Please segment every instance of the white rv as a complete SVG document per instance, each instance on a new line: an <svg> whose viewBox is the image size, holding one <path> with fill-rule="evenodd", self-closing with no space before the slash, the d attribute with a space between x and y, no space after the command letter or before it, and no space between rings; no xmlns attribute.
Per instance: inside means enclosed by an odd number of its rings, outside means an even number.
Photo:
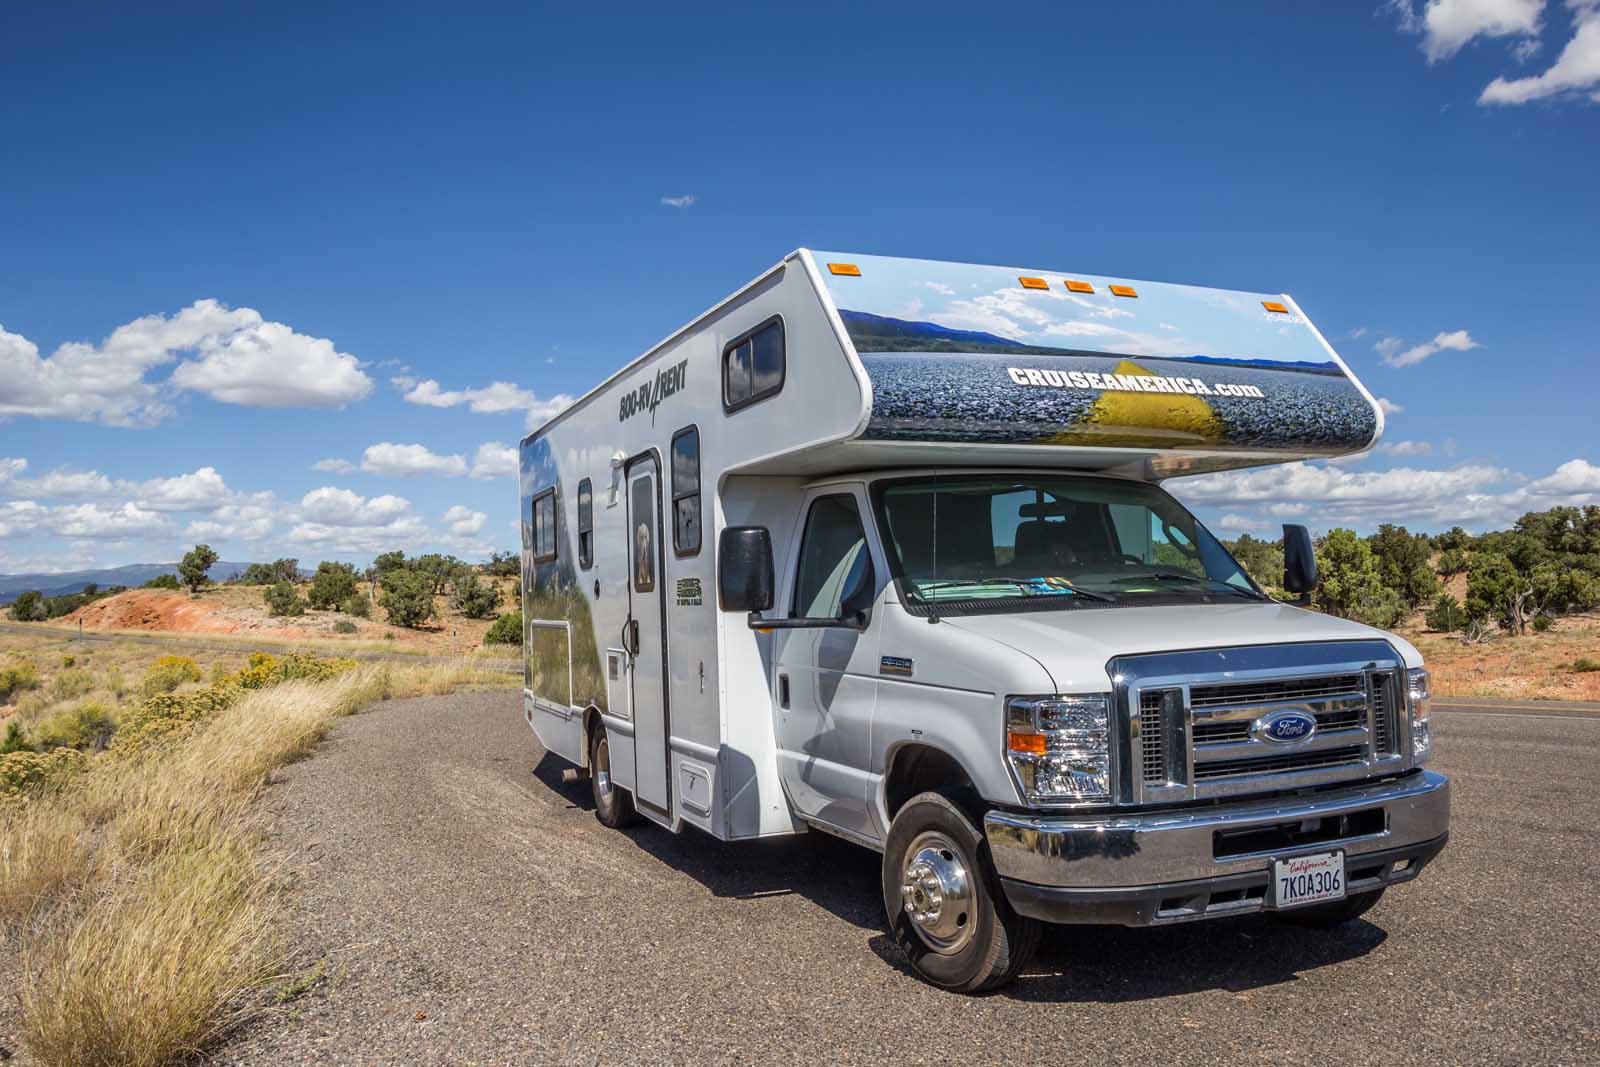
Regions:
<svg viewBox="0 0 1600 1067"><path fill-rule="evenodd" d="M643 820L735 840L824 830L881 852L887 922L919 974L942 987L972 992L1008 982L1036 946L1041 922L1153 925L1267 910L1311 926L1360 916L1389 885L1413 878L1447 841L1448 780L1423 768L1430 751L1428 672L1404 639L1270 598L1160 482L1175 475L1345 454L1369 448L1382 432L1382 411L1289 297L1054 272L800 250L612 376L520 444L526 719L544 745L591 779L598 818L610 827ZM1286 527L1286 590L1303 594L1315 585L1315 562L1304 527Z"/></svg>

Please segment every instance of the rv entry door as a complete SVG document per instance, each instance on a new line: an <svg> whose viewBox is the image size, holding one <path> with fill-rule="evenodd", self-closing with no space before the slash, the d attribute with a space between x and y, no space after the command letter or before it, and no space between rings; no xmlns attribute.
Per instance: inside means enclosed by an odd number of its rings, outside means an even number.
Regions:
<svg viewBox="0 0 1600 1067"><path fill-rule="evenodd" d="M635 736L635 800L648 813L667 820L670 810L668 767L667 648L664 623L665 587L659 483L660 462L653 451L635 458L626 466L629 616L624 628L623 645L627 649Z"/></svg>

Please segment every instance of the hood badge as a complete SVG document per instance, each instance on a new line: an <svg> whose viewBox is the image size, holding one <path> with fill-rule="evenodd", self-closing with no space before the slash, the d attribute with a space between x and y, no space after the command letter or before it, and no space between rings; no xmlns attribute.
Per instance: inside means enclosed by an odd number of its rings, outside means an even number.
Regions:
<svg viewBox="0 0 1600 1067"><path fill-rule="evenodd" d="M1271 711L1253 721L1250 733L1258 740L1281 744L1292 744L1307 741L1316 733L1318 722L1314 715L1306 711L1290 708Z"/></svg>

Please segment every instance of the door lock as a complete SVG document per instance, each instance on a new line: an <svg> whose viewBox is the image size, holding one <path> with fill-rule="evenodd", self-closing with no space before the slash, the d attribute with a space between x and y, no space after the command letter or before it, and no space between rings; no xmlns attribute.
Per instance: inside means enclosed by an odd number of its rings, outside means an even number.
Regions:
<svg viewBox="0 0 1600 1067"><path fill-rule="evenodd" d="M630 655L637 656L639 652L639 624L637 620L631 618L624 624L623 635L623 643Z"/></svg>

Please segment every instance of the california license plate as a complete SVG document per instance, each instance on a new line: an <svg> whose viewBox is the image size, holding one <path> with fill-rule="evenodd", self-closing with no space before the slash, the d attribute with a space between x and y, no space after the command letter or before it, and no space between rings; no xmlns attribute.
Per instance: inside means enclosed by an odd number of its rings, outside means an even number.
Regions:
<svg viewBox="0 0 1600 1067"><path fill-rule="evenodd" d="M1343 899L1346 895L1344 852L1334 851L1274 861L1273 866L1272 906L1280 909L1321 902Z"/></svg>

